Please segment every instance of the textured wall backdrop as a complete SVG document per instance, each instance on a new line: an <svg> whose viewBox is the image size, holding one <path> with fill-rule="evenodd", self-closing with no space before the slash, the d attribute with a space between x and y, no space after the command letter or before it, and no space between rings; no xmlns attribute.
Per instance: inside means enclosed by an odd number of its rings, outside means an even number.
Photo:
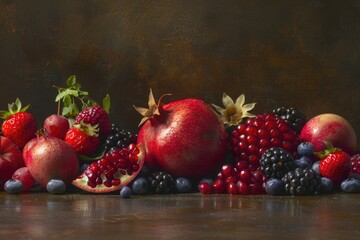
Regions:
<svg viewBox="0 0 360 240"><path fill-rule="evenodd" d="M348 119L360 135L360 95L360 1L278 1L272 4L268 1L197 1L193 0L175 1L99 1L20 1L2 0L0 4L0 108L4 108L18 96L25 103L31 103L30 111L35 114L39 125L48 114L56 112L54 84L63 86L67 77L73 73L95 100L101 100L107 92L112 96L112 120L127 129L136 129L140 119L131 104L146 106L149 87L157 97L164 93L173 93L172 99L195 97L220 105L222 93L226 92L234 98L242 93L246 94L248 102L258 102L255 113L268 112L280 105L297 107L310 117L327 112L337 113Z"/></svg>

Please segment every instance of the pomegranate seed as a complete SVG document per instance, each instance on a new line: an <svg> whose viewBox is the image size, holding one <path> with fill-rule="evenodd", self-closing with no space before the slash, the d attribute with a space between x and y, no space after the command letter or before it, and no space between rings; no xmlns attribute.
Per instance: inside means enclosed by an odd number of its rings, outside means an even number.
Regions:
<svg viewBox="0 0 360 240"><path fill-rule="evenodd" d="M258 143L258 141L257 137L253 136L254 135L251 135L247 136L247 141L249 145L256 144Z"/></svg>
<svg viewBox="0 0 360 240"><path fill-rule="evenodd" d="M132 171L136 172L137 171L138 171L140 167L139 164L134 164L132 167Z"/></svg>
<svg viewBox="0 0 360 240"><path fill-rule="evenodd" d="M121 182L121 180L119 179L113 179L111 182L113 186L118 186Z"/></svg>
<svg viewBox="0 0 360 240"><path fill-rule="evenodd" d="M230 164L226 164L222 166L221 172L222 174L225 178L230 177L234 175L234 169Z"/></svg>
<svg viewBox="0 0 360 240"><path fill-rule="evenodd" d="M212 190L208 182L201 182L200 184L199 182L198 189L199 191L204 194L209 194L213 191Z"/></svg>
<svg viewBox="0 0 360 240"><path fill-rule="evenodd" d="M245 129L245 133L246 133L250 135L256 136L257 134L257 130L259 130L255 127L253 126L249 126Z"/></svg>
<svg viewBox="0 0 360 240"><path fill-rule="evenodd" d="M249 145L248 148L248 149L250 153L254 153L254 154L258 153L258 149L259 150L257 146L252 144L253 145Z"/></svg>
<svg viewBox="0 0 360 240"><path fill-rule="evenodd" d="M241 134L245 132L246 126L245 124L240 124L237 128L236 132L240 133Z"/></svg>
<svg viewBox="0 0 360 240"><path fill-rule="evenodd" d="M137 155L130 154L128 160L129 158L129 161L136 163L138 162L138 158Z"/></svg>
<svg viewBox="0 0 360 240"><path fill-rule="evenodd" d="M265 191L262 184L256 183L252 184L249 185L251 194L257 195L265 193Z"/></svg>
<svg viewBox="0 0 360 240"><path fill-rule="evenodd" d="M235 182L237 181L237 177L235 176L231 176L226 178L226 183Z"/></svg>
<svg viewBox="0 0 360 240"><path fill-rule="evenodd" d="M224 193L226 186L224 182L225 181L223 181L220 179L216 179L213 184L213 188L215 193L219 194Z"/></svg>
<svg viewBox="0 0 360 240"><path fill-rule="evenodd" d="M239 142L238 147L240 151L246 151L248 149L248 145L244 142Z"/></svg>
<svg viewBox="0 0 360 240"><path fill-rule="evenodd" d="M241 160L237 162L236 165L237 170L240 171L244 169L248 168L248 165L247 161Z"/></svg>
<svg viewBox="0 0 360 240"><path fill-rule="evenodd" d="M249 183L252 177L251 171L248 169L243 169L243 171L242 169L238 175L239 180L240 180L246 183Z"/></svg>
<svg viewBox="0 0 360 240"><path fill-rule="evenodd" d="M112 182L108 180L107 179L104 183L105 186L107 187L111 187L112 186Z"/></svg>
<svg viewBox="0 0 360 240"><path fill-rule="evenodd" d="M270 132L270 136L274 138L275 137L277 137L281 135L280 131L276 129L271 129Z"/></svg>
<svg viewBox="0 0 360 240"><path fill-rule="evenodd" d="M269 121L265 123L265 126L268 131L270 131L275 128L276 128L276 123L273 121Z"/></svg>
<svg viewBox="0 0 360 240"><path fill-rule="evenodd" d="M91 187L92 188L96 188L97 184L96 186L96 182L91 182L93 181L88 180L87 185Z"/></svg>
<svg viewBox="0 0 360 240"><path fill-rule="evenodd" d="M237 188L238 193L242 195L248 195L250 194L250 190L249 186L245 183L241 181L238 181L236 186Z"/></svg>
<svg viewBox="0 0 360 240"><path fill-rule="evenodd" d="M264 138L260 140L259 143L260 147L262 147L266 148L270 146L270 143L268 139Z"/></svg>
<svg viewBox="0 0 360 240"><path fill-rule="evenodd" d="M232 195L236 195L238 193L237 188L236 182L231 182L227 184L227 193L231 194Z"/></svg>
<svg viewBox="0 0 360 240"><path fill-rule="evenodd" d="M272 145L275 146L280 146L281 142L278 138L273 138L270 140Z"/></svg>
<svg viewBox="0 0 360 240"><path fill-rule="evenodd" d="M257 170L252 173L252 178L255 184L256 183L263 183L264 178L264 174L261 172L263 171Z"/></svg>

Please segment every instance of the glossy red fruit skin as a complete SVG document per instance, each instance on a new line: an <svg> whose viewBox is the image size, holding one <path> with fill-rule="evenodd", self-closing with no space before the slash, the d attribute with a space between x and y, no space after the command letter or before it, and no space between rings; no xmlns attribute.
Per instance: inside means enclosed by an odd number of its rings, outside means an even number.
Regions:
<svg viewBox="0 0 360 240"><path fill-rule="evenodd" d="M351 164L350 157L346 152L342 151L338 151L330 154L326 157L324 159L320 160L320 167L319 165L320 174L324 177L326 177L332 180L334 186L339 186L342 181L346 179L349 175L351 170Z"/></svg>
<svg viewBox="0 0 360 240"><path fill-rule="evenodd" d="M223 124L217 114L213 111L211 107L203 101L198 99L189 98L160 105L159 109L160 115L155 115L143 124L138 134L137 144L142 144L146 150L146 165L153 169L162 170L168 172L174 176L180 176L192 179L211 176L224 160L227 149L227 135Z"/></svg>
<svg viewBox="0 0 360 240"><path fill-rule="evenodd" d="M35 179L32 176L30 172L27 167L22 167L18 169L17 169L12 176L12 179L16 179L21 181L23 185L23 187L22 191L25 192L29 190L33 187L35 183Z"/></svg>
<svg viewBox="0 0 360 240"><path fill-rule="evenodd" d="M225 193L224 192L226 188L226 185L224 181L220 179L215 179L214 184L213 182L213 187L214 193L219 194Z"/></svg>
<svg viewBox="0 0 360 240"><path fill-rule="evenodd" d="M205 194L210 194L212 193L212 189L210 185L208 185L210 184L206 182L202 182L198 184L198 189L200 193Z"/></svg>
<svg viewBox="0 0 360 240"><path fill-rule="evenodd" d="M59 179L68 184L77 177L79 169L79 162L76 151L67 143L63 140L50 136L40 136L29 142L29 147L25 145L26 152L23 152L24 160L25 164L34 178L41 186L45 187L50 179Z"/></svg>
<svg viewBox="0 0 360 240"><path fill-rule="evenodd" d="M97 136L89 136L84 132L77 128L73 127L66 133L65 137L65 141L74 148L74 149L78 154L88 156L92 155L96 150L99 144L99 137Z"/></svg>
<svg viewBox="0 0 360 240"><path fill-rule="evenodd" d="M0 189L3 189L4 183L11 178L13 174L17 169L22 167L25 166L23 160L21 151L18 146L9 139L7 137L1 136L0 137Z"/></svg>
<svg viewBox="0 0 360 240"><path fill-rule="evenodd" d="M61 115L55 114L53 114L49 116L44 120L43 126L47 133L48 134L54 137L61 138L59 139L64 139L66 134L69 129L69 123L68 119Z"/></svg>
<svg viewBox="0 0 360 240"><path fill-rule="evenodd" d="M110 120L108 115L102 106L91 106L81 111L75 119L75 124L79 124L82 120L83 122L84 123L94 125L98 124L99 130L99 135L102 136L106 135L110 132L111 126Z"/></svg>
<svg viewBox="0 0 360 240"><path fill-rule="evenodd" d="M34 137L37 129L36 121L33 115L27 112L18 112L8 118L3 122L2 127L2 132L4 136L8 138L16 144L21 148L23 148L28 141Z"/></svg>
<svg viewBox="0 0 360 240"><path fill-rule="evenodd" d="M340 148L344 151L351 155L355 150L357 143L357 139L356 134L353 128L347 120L340 116L335 114L328 113L324 114L321 114L310 119L301 130L300 136L303 141L311 142L314 146L316 152L322 151L326 149L324 142L326 141L331 143L335 147Z"/></svg>

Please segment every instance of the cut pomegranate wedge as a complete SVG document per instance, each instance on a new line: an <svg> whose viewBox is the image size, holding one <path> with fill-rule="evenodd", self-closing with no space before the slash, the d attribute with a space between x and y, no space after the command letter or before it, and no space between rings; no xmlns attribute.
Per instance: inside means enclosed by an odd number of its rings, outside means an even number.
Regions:
<svg viewBox="0 0 360 240"><path fill-rule="evenodd" d="M141 147L137 146L134 144L130 144L129 147L121 149L114 149L111 153L107 153L103 158L90 164L86 170L72 182L73 185L85 191L93 193L109 193L120 189L130 183L137 175L143 166L144 160L144 152Z"/></svg>

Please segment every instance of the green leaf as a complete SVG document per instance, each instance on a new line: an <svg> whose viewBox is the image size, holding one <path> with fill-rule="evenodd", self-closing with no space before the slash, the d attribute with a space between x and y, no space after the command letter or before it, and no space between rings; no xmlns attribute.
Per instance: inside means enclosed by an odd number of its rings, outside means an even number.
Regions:
<svg viewBox="0 0 360 240"><path fill-rule="evenodd" d="M75 85L76 83L76 75L71 75L71 77L70 75L66 81L67 88L68 86L69 88Z"/></svg>
<svg viewBox="0 0 360 240"><path fill-rule="evenodd" d="M110 96L108 93L103 100L103 107L107 114L110 114L110 107L111 103Z"/></svg>
<svg viewBox="0 0 360 240"><path fill-rule="evenodd" d="M60 113L64 116L68 116L68 115L71 111L70 107L65 107L65 105L62 109L62 113Z"/></svg>
<svg viewBox="0 0 360 240"><path fill-rule="evenodd" d="M77 90L67 89L59 93L56 97L55 101L58 102L59 100L64 98L65 96L69 95L73 96L78 97L78 92Z"/></svg>

